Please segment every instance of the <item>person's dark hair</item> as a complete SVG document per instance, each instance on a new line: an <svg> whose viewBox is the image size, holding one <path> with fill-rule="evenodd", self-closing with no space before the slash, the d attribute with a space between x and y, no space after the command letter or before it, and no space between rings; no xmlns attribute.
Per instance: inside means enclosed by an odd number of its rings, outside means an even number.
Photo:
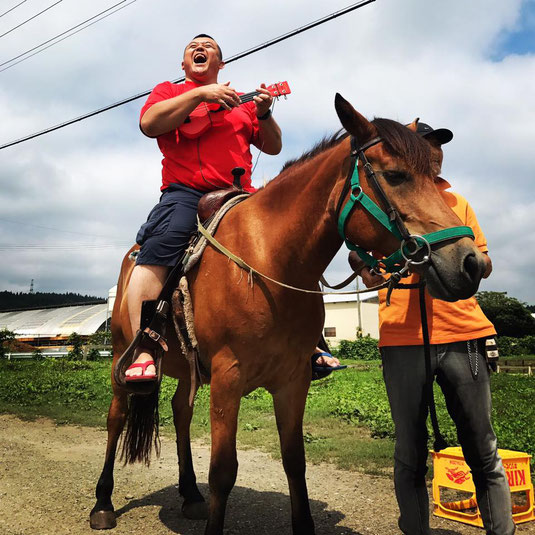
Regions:
<svg viewBox="0 0 535 535"><path fill-rule="evenodd" d="M211 39L216 43L217 48L219 55L221 61L223 57L222 55L222 51L219 45L215 39L211 36L207 34L202 33L193 37L193 39L201 38L203 37Z"/></svg>

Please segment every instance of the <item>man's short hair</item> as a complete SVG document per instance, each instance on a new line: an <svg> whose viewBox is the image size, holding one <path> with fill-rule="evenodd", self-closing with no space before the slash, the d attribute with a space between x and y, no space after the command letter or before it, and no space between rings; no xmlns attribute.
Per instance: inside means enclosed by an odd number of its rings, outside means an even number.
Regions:
<svg viewBox="0 0 535 535"><path fill-rule="evenodd" d="M215 39L211 36L207 34L202 33L195 36L194 36L192 40L203 37L208 38L214 41L216 44L220 59L221 61L223 57L221 49L219 45Z"/></svg>

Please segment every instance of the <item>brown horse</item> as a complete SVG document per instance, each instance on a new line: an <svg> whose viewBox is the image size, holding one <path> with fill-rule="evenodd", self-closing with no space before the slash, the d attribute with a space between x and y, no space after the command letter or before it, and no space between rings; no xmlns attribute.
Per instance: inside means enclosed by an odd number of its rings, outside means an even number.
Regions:
<svg viewBox="0 0 535 535"><path fill-rule="evenodd" d="M199 265L188 275L195 313L195 327L203 366L211 372L211 397L210 406L212 445L209 477L210 497L206 535L222 534L226 504L237 474L236 440L237 420L241 397L259 387L265 387L273 397L283 463L289 484L293 533L314 534L306 487L302 419L311 377L311 355L321 334L324 318L322 296L287 289L255 275L251 286L244 271L211 246L207 248ZM337 208L351 162L349 136L335 136L284 168L280 175L250 198L232 209L220 224L216 237L224 246L269 277L300 288L317 289L319 279L343 242L337 231ZM431 147L409 128L388 119L367 120L338 94L334 105L343 126L362 145L378 135L382 141L366 149L366 156L378 175L381 186L411 233L422 234L460 225L460 221L443 200L434 182ZM127 460L147 460L153 438L150 434L135 434L136 413L151 401L145 397L139 405L133 395L129 405L126 393L113 384L114 394L108 417L108 442L104 468L97 487L97 502L91 514L91 527L108 529L116 524L111 498L113 486L113 466L118 439L130 410L134 446L127 452ZM183 512L188 517L203 517L207 512L196 482L191 458L189 428L193 410L187 405L191 379L186 361L181 355L171 327L168 353L163 360L163 373L179 379L179 386L172 402L178 440L179 472L179 493L184 497ZM472 240L463 236L434 248L429 266L422 267L431 294L449 300L464 298L476 292L483 270L483 260ZM375 250L389 256L401 243L361 207L356 207L346 223L347 238L368 250ZM126 289L134 263L127 258L123 262L112 321L115 362L132 337L126 306ZM363 190L380 205L376 192L359 163L358 169Z"/></svg>

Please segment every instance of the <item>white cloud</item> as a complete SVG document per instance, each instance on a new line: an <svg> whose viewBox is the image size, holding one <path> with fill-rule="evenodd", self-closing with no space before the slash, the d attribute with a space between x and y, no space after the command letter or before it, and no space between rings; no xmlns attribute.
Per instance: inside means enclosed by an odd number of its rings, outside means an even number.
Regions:
<svg viewBox="0 0 535 535"><path fill-rule="evenodd" d="M490 244L495 270L485 287L504 291L535 303L535 291L529 281L535 254L529 231L535 223L532 152L535 145L534 55L511 55L498 62L491 60L505 33L517 25L522 2L413 0L409 1L380 0L370 5L228 66L221 76L247 92L261 81L289 80L293 92L289 99L276 104L275 114L284 131L285 148L279 157L260 157L255 183L277 172L285 160L299 155L324 135L340 127L333 105L335 91L344 94L364 115L389 117L405 122L417 116L436 127L445 125L454 131L455 139L445 150L444 173L474 207ZM182 47L197 32L208 32L218 38L227 57L348 5L346 1L316 2L273 0L250 9L250 2L203 2L202 8L169 0L154 2L139 0L113 16L0 75L0 104L3 111L0 142L8 141L142 91L163 80L179 78ZM3 244L119 243L131 240L158 196L160 155L155 142L140 135L137 124L141 100L59 131L0 152L0 228ZM9 252L0 270L0 289L27 289L31 277L42 290L70 290L104 295L115 282L122 251L103 249L56 254L49 251ZM2 62L114 4L105 0L77 4L66 2L2 39ZM0 34L48 5L44 0L28 3L0 20ZM344 252L338 255L328 273L330 279L339 279L348 274ZM38 227L65 229L80 235L50 231Z"/></svg>

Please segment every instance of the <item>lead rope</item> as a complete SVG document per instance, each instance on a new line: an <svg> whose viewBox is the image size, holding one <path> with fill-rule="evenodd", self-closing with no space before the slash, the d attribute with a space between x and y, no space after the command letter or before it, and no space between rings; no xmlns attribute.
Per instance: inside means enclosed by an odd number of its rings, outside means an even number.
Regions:
<svg viewBox="0 0 535 535"><path fill-rule="evenodd" d="M419 291L419 299L422 330L424 345L424 349L426 376L426 382L425 386L426 392L427 402L429 409L434 436L435 438L433 446L434 451L438 452L448 447L447 443L440 431L436 411L433 388L434 379L431 367L431 355L425 297L425 282L418 283Z"/></svg>
<svg viewBox="0 0 535 535"><path fill-rule="evenodd" d="M447 443L440 431L436 410L433 387L434 381L431 365L431 353L425 296L425 281L420 281L419 283L407 284L395 282L388 288L387 305L390 305L390 295L393 289L419 289L419 303L424 349L424 356L426 376L425 391L426 399L430 414L434 437L433 450L438 452L448 447Z"/></svg>

